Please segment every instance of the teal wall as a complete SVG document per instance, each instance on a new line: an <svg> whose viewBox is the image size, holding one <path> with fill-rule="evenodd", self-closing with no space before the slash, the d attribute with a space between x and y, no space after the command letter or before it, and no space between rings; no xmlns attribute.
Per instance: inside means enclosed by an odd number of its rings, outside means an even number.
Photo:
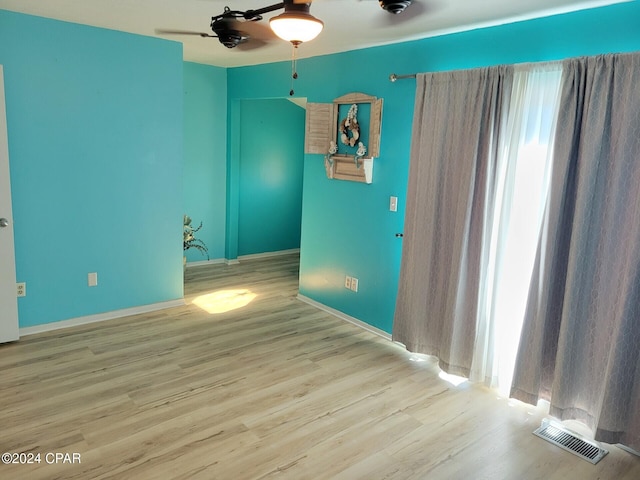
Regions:
<svg viewBox="0 0 640 480"><path fill-rule="evenodd" d="M227 86L226 82L227 70L223 68L184 62L184 169L183 176L184 210L192 219L195 227L202 221L204 225L197 235L208 247L210 260L223 259L225 255L226 215L225 209L227 194L226 184L227 172ZM187 261L202 261L208 259L195 249L186 251Z"/></svg>
<svg viewBox="0 0 640 480"><path fill-rule="evenodd" d="M183 298L181 230L182 217L183 93L182 48L178 43L0 11L0 64L4 65L17 272L17 281L27 282L27 296L19 299L20 327L24 327ZM87 273L97 271L99 285L90 289L87 285Z"/></svg>
<svg viewBox="0 0 640 480"><path fill-rule="evenodd" d="M393 234L402 232L415 85L413 79L390 83L388 77L393 71L398 74L468 68L497 64L557 60L574 56L640 50L640 3L632 2L596 9L383 47L299 60L296 94L307 98L309 102L328 102L348 92L360 92L384 98L381 155L374 163L373 183L369 185L326 179L321 155L305 155L300 276L300 294L389 332L392 328L402 243ZM232 120L240 100L286 96L289 89L290 64L282 63L229 69L228 91ZM354 293L343 288L345 274L359 278L359 293ZM399 197L398 213L388 212L388 204L391 194ZM304 44L299 52L304 55Z"/></svg>
<svg viewBox="0 0 640 480"><path fill-rule="evenodd" d="M243 106L262 100L287 98L290 86L289 62L228 69L185 63L178 43L0 11L0 63L4 65L18 281L27 281L27 297L18 300L21 327L182 298L181 220L184 211L204 222L203 237L215 258L235 259L239 252L239 214L244 196L240 154L247 139L240 136ZM388 74L468 68L497 64L553 60L582 55L640 50L640 2L629 3L400 44L299 60L295 94L312 102L328 102L353 90L384 98L381 155L375 160L373 185L327 180L321 155L304 155L303 172L300 291L304 295L386 331L391 332L402 244L393 234L402 231L415 84L411 79L389 83ZM343 288L344 275L360 278L358 294ZM87 272L99 273L99 287L86 286ZM388 212L390 195L399 196L399 212ZM196 252L189 260L203 259Z"/></svg>
<svg viewBox="0 0 640 480"><path fill-rule="evenodd" d="M305 109L285 99L242 100L240 107L238 191L238 256L280 251L300 248L300 240L304 153Z"/></svg>

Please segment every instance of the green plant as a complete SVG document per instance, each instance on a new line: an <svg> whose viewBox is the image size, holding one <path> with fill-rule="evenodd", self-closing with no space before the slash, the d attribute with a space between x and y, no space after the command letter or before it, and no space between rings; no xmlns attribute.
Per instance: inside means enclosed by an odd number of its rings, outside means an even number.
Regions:
<svg viewBox="0 0 640 480"><path fill-rule="evenodd" d="M193 228L191 224L192 220L189 216L185 214L183 220L183 250L185 251L191 248L195 248L202 254L207 256L207 260L209 260L208 248L205 243L201 240L195 237L195 233L201 230L203 225L201 221L197 228Z"/></svg>

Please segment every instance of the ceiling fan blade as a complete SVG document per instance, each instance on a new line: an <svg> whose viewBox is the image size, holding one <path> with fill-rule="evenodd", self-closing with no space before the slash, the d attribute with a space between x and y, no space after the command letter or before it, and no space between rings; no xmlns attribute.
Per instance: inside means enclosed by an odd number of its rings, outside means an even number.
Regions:
<svg viewBox="0 0 640 480"><path fill-rule="evenodd" d="M155 33L159 35L187 35L204 37L208 37L217 38L217 36L211 34L200 32L180 30L162 29L155 29Z"/></svg>
<svg viewBox="0 0 640 480"><path fill-rule="evenodd" d="M238 44L236 48L243 51L249 51L254 50L258 48L262 48L269 43L259 39L254 38L250 38L243 41Z"/></svg>
<svg viewBox="0 0 640 480"><path fill-rule="evenodd" d="M267 24L261 23L254 21L236 21L232 24L234 29L244 32L253 39L260 40L267 43L279 39Z"/></svg>

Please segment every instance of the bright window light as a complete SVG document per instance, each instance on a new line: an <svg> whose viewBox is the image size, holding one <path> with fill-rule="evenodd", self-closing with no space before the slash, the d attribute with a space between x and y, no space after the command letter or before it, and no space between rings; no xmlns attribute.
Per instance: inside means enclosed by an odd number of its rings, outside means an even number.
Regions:
<svg viewBox="0 0 640 480"><path fill-rule="evenodd" d="M229 289L227 290L221 290L211 293L199 296L194 299L192 303L210 314L219 314L238 309L246 306L256 298L256 294L247 289Z"/></svg>
<svg viewBox="0 0 640 480"><path fill-rule="evenodd" d="M467 378L449 374L443 371L442 370L439 374L439 378L449 383L455 387L459 386L467 381Z"/></svg>
<svg viewBox="0 0 640 480"><path fill-rule="evenodd" d="M420 354L412 353L409 358L410 361L418 363L423 363L428 361L428 357L425 355Z"/></svg>

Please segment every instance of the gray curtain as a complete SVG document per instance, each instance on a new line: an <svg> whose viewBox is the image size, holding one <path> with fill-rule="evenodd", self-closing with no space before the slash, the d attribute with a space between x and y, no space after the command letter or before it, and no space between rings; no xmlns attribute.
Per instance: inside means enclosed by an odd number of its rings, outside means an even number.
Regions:
<svg viewBox="0 0 640 480"><path fill-rule="evenodd" d="M505 99L509 99L513 68L501 66L471 70L423 74L418 75L413 125L409 178L401 270L393 330L393 339L405 345L408 350L438 356L442 369L453 374L468 376L472 363L482 259L487 253L485 226L491 224L491 204L495 189L497 137Z"/></svg>
<svg viewBox="0 0 640 480"><path fill-rule="evenodd" d="M550 401L552 415L562 420L580 419L596 432L596 439L611 443L623 443L640 452L640 54L622 54L573 59L564 62L562 90L549 202L537 257L513 381L512 396L534 405L540 398Z"/></svg>

